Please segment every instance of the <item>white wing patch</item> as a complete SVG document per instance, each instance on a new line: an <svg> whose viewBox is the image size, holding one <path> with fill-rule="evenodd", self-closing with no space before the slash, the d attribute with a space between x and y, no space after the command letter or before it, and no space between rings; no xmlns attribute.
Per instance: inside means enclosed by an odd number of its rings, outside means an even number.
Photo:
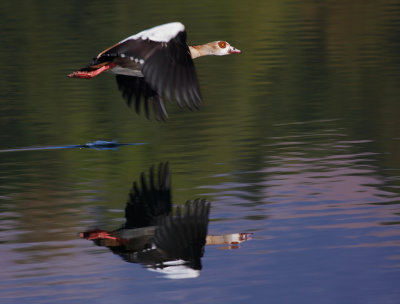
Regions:
<svg viewBox="0 0 400 304"><path fill-rule="evenodd" d="M124 68L119 66L113 67L115 68L108 70L112 73L115 74L131 76L139 77L143 77L143 75L139 69L138 70L129 68Z"/></svg>
<svg viewBox="0 0 400 304"><path fill-rule="evenodd" d="M179 22L174 22L161 25L142 31L123 40L119 42L121 43L131 39L140 39L147 40L147 39L158 42L169 42L173 38L177 36L179 32L184 32L185 28L183 24Z"/></svg>

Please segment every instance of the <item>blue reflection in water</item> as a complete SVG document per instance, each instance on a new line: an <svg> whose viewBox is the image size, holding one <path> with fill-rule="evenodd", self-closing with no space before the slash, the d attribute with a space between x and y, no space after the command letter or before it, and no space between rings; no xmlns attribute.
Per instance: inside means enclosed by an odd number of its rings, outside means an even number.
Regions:
<svg viewBox="0 0 400 304"><path fill-rule="evenodd" d="M10 152L29 151L45 150L68 149L82 149L84 148L98 150L116 150L122 146L131 146L142 145L146 143L119 143L115 140L111 141L98 140L93 142L89 142L85 144L76 145L54 146L44 146L26 147L16 148L4 149L0 150L0 153Z"/></svg>

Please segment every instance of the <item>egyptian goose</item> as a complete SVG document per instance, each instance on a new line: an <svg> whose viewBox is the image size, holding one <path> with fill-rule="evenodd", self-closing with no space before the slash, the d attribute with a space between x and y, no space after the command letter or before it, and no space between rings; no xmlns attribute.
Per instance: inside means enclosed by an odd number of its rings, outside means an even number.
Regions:
<svg viewBox="0 0 400 304"><path fill-rule="evenodd" d="M125 39L101 52L86 66L68 75L70 77L90 79L107 70L115 74L119 89L130 107L133 96L135 100L135 111L139 113L141 97L144 99L144 105L147 118L149 117L149 103L152 104L155 117L163 120L168 116L164 103L164 96L170 101L175 97L179 107L183 107L183 100L189 109L197 108L202 101L194 64L192 59L208 55L221 55L238 54L242 52L225 41L217 41L195 46L188 46L186 42L186 31L184 25L179 22L173 22L154 27L140 32Z"/></svg>
<svg viewBox="0 0 400 304"><path fill-rule="evenodd" d="M168 163L160 163L156 171L153 165L149 171L148 179L143 171L139 182L133 182L125 208L125 224L119 229L112 231L108 231L100 229L88 230L80 233L80 237L93 241L96 245L108 247L113 253L122 257L125 261L133 263L140 263L148 269L158 271L165 269L171 274L172 269L180 271L180 277L198 276L205 245L229 245L222 248L237 249L239 244L250 239L251 233L238 233L226 235L207 235L210 208L210 204L205 200L197 199L193 201L187 201L184 206L178 206L174 215L172 211L171 188L171 172ZM174 272L175 279L178 273Z"/></svg>
<svg viewBox="0 0 400 304"><path fill-rule="evenodd" d="M198 276L201 268L201 259L206 241L209 218L210 204L204 200L187 201L183 207L177 207L174 216L172 212L171 192L170 183L170 171L168 163L161 163L156 173L153 166L150 169L148 183L144 173L141 174L141 187L137 182L133 183L125 209L125 215L126 221L122 228L114 231L108 231L97 229L80 233L80 237L93 241L100 246L105 246L128 262L143 264L147 268L151 267L155 270L170 267L170 270L177 269L185 276ZM179 266L178 268L172 266Z"/></svg>

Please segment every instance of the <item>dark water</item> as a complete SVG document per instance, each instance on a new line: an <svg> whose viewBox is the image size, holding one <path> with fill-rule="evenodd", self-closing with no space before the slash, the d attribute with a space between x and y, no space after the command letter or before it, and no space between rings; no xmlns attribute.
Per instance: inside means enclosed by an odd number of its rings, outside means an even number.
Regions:
<svg viewBox="0 0 400 304"><path fill-rule="evenodd" d="M179 1L110 2L104 1L32 1L28 2L4 1L0 5L0 33L2 68L0 76L0 150L19 148L78 145L101 140L143 144L108 150L82 149L33 149L0 153L0 266L0 303L180 303L399 303L400 295L400 54L400 1L246 1L195 2ZM127 263L107 249L79 237L79 232L98 227L111 230L120 227L124 220L124 209L131 183L151 166L168 160L171 168L173 202L178 205L189 199L206 198L212 203L208 234L253 233L251 239L230 250L226 246L206 245L200 275L191 279L171 280L138 264ZM84 64L100 51L125 37L151 26L177 20L187 25L189 43L197 44L223 38L244 52L239 56L197 58L196 66L204 101L199 112L182 111L168 104L169 120L165 123L150 121L127 108L111 75L102 75L91 80L68 79L66 75Z"/></svg>

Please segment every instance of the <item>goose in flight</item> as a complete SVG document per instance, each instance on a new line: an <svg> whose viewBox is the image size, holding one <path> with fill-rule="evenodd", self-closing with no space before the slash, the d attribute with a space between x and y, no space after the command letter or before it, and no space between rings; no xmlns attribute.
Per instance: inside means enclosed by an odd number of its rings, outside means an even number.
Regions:
<svg viewBox="0 0 400 304"><path fill-rule="evenodd" d="M171 101L175 99L179 107L183 108L184 102L190 110L198 107L202 100L193 60L195 58L208 55L220 55L238 54L242 52L225 41L215 41L201 45L188 46L186 40L186 31L184 25L179 22L173 22L154 27L140 32L121 41L101 52L86 66L68 75L68 77L90 79L106 71L116 74L118 87L130 107L134 103L136 111L139 115L141 99L143 100L146 117L149 118L149 107L153 108L155 118L165 120L167 116L164 99Z"/></svg>

